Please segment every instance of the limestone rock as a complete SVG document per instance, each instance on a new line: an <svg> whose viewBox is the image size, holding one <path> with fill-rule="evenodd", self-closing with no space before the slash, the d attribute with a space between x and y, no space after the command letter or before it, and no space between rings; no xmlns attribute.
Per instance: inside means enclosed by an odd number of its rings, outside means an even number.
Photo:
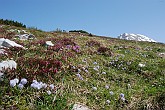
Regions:
<svg viewBox="0 0 165 110"><path fill-rule="evenodd" d="M91 110L89 108L83 105L78 104L74 104L73 108L71 109L74 110Z"/></svg>
<svg viewBox="0 0 165 110"><path fill-rule="evenodd" d="M32 34L26 34L28 33L20 35L14 35L17 37L21 40L22 40L35 39L35 36Z"/></svg>
<svg viewBox="0 0 165 110"><path fill-rule="evenodd" d="M15 42L8 39L2 38L0 38L0 47L8 47L6 48L11 47L16 47L25 48L23 46L16 43Z"/></svg>
<svg viewBox="0 0 165 110"><path fill-rule="evenodd" d="M54 44L50 41L46 41L46 45L49 46L54 46Z"/></svg>
<svg viewBox="0 0 165 110"><path fill-rule="evenodd" d="M10 69L14 68L15 70L17 66L17 63L15 61L11 60L6 60L8 61L4 61L0 62L0 71L4 70L9 68Z"/></svg>

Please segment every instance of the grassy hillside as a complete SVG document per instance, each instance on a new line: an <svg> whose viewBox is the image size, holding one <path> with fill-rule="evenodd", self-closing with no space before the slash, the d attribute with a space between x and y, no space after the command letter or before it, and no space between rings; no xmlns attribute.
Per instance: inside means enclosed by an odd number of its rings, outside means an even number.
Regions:
<svg viewBox="0 0 165 110"><path fill-rule="evenodd" d="M0 61L13 58L12 59L18 63L17 69L9 70L4 71L5 75L3 79L0 83L0 108L3 110L11 109L30 110L37 109L46 110L44 109L53 110L67 110L72 109L73 104L78 103L88 106L91 110L104 110L125 109L150 110L152 109L161 110L165 109L165 57L160 55L161 53L165 53L165 44L157 43L141 42L121 40L113 38L94 36L91 35L73 32L44 32L40 30L21 28L10 26L2 26L0 29L0 38L8 38L22 45L28 49L14 48L5 49L8 55L0 55ZM46 92L49 88L39 90L31 88L31 84L33 80L41 81L48 84L54 84L55 88L51 91L51 95ZM18 34L17 31L10 32L11 29L25 30L35 35L36 39L30 40L24 40L14 39L14 35ZM23 89L20 89L16 86L12 88L9 84L10 80L16 78L26 78L28 82ZM55 46L46 46L44 41L51 41Z"/></svg>

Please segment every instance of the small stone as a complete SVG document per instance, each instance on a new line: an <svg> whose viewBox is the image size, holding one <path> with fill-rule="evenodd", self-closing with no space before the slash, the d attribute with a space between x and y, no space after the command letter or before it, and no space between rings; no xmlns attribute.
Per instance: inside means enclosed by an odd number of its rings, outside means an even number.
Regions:
<svg viewBox="0 0 165 110"><path fill-rule="evenodd" d="M50 41L46 41L46 45L49 46L54 46L54 44Z"/></svg>
<svg viewBox="0 0 165 110"><path fill-rule="evenodd" d="M138 66L141 67L145 67L145 64L143 64L139 63Z"/></svg>
<svg viewBox="0 0 165 110"><path fill-rule="evenodd" d="M72 110L91 110L89 108L83 105L79 104L74 104Z"/></svg>
<svg viewBox="0 0 165 110"><path fill-rule="evenodd" d="M97 89L97 87L92 87L92 88L95 92Z"/></svg>
<svg viewBox="0 0 165 110"><path fill-rule="evenodd" d="M106 72L102 72L102 74L106 74Z"/></svg>

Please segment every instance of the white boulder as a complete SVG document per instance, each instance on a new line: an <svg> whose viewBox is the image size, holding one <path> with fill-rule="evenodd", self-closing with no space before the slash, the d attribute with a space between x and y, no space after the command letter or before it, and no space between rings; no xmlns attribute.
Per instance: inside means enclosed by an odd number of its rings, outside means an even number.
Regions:
<svg viewBox="0 0 165 110"><path fill-rule="evenodd" d="M0 71L4 70L9 68L10 69L14 68L15 70L17 66L17 63L15 61L11 60L6 60L8 61L4 61L0 62Z"/></svg>
<svg viewBox="0 0 165 110"><path fill-rule="evenodd" d="M21 40L23 40L34 39L36 37L32 34L26 34L28 33L20 35L14 35L17 37Z"/></svg>
<svg viewBox="0 0 165 110"><path fill-rule="evenodd" d="M91 110L89 108L83 105L78 104L74 104L72 110Z"/></svg>
<svg viewBox="0 0 165 110"><path fill-rule="evenodd" d="M2 38L0 38L0 47L16 47L25 48L23 46L16 43L15 42L8 39Z"/></svg>
<svg viewBox="0 0 165 110"><path fill-rule="evenodd" d="M49 46L54 46L54 44L50 41L46 41L46 45Z"/></svg>

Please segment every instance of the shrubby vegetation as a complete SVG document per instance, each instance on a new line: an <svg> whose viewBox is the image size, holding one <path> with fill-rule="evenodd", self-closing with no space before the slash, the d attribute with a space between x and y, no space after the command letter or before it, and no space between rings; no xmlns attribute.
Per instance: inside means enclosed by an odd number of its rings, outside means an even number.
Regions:
<svg viewBox="0 0 165 110"><path fill-rule="evenodd" d="M24 24L17 21L11 20L9 20L5 19L7 20L1 19L0 20L0 24L9 25L18 27L22 27L26 28L26 24L25 26Z"/></svg>
<svg viewBox="0 0 165 110"><path fill-rule="evenodd" d="M82 33L89 34L87 31L81 30L71 30L68 32L77 32Z"/></svg>

